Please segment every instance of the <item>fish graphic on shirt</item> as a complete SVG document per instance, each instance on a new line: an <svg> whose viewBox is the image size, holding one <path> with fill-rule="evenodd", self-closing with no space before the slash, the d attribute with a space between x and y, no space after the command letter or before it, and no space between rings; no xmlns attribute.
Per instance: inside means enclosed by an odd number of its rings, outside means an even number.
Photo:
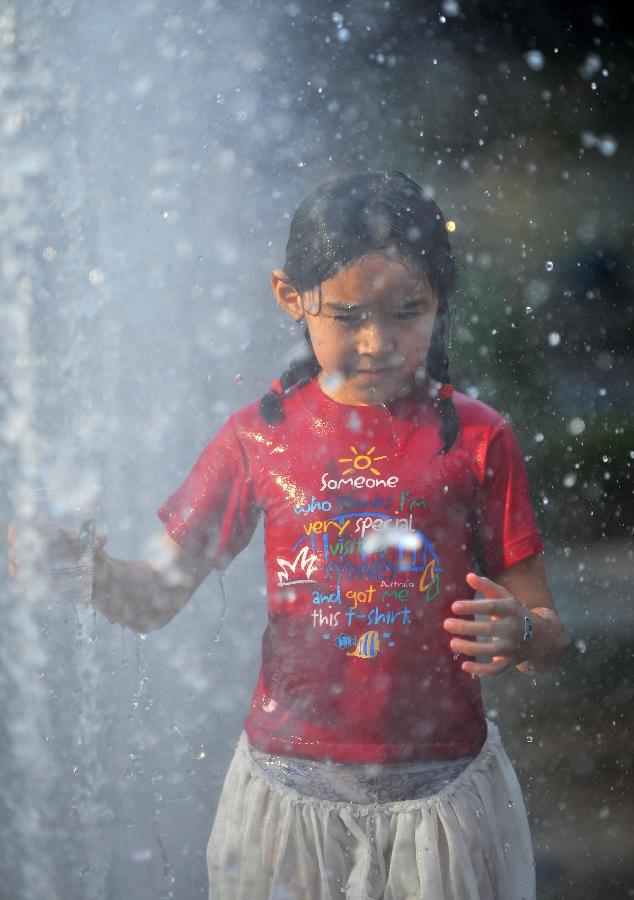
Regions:
<svg viewBox="0 0 634 900"><path fill-rule="evenodd" d="M355 638L349 635L341 634L333 643L340 649L346 649L351 646L356 647L350 652L345 655L361 658L368 659L374 658L378 655L380 647L380 641L378 631L374 630L370 630L361 635L356 642L355 646Z"/></svg>

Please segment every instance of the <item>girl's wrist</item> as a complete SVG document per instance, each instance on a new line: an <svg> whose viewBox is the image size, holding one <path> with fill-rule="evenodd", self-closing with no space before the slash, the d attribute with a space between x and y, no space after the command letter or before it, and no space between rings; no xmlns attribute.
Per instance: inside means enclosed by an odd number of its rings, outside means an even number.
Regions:
<svg viewBox="0 0 634 900"><path fill-rule="evenodd" d="M110 560L103 548L95 549L93 560L93 568L92 591L90 602L95 608L101 612L113 623L111 606L110 591Z"/></svg>
<svg viewBox="0 0 634 900"><path fill-rule="evenodd" d="M523 628L521 653L523 657L516 667L521 671L527 674L534 674L548 671L556 665L565 647L565 631L562 623L557 614L551 609L547 607L530 609L523 617Z"/></svg>

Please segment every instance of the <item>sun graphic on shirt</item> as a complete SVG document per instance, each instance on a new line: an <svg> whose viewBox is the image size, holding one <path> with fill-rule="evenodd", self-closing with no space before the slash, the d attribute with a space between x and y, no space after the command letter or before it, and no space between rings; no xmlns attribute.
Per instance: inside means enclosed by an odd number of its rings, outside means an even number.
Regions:
<svg viewBox="0 0 634 900"><path fill-rule="evenodd" d="M350 449L353 456L349 458L341 458L337 461L341 463L352 463L352 466L345 469L342 474L345 475L356 470L359 471L368 470L375 475L381 475L380 471L374 467L374 463L387 458L385 455L373 456L376 449L374 446L364 452L359 451L351 444Z"/></svg>

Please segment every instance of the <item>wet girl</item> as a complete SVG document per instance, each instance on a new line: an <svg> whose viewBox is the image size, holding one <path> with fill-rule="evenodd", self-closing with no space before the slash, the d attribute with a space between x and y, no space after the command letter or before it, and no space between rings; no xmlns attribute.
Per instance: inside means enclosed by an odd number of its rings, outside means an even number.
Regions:
<svg viewBox="0 0 634 900"><path fill-rule="evenodd" d="M543 572L542 542L534 524L522 456L508 420L488 406L451 388L445 334L450 299L458 284L443 214L414 181L397 171L343 177L322 185L300 205L292 221L284 267L271 273L276 302L304 329L309 355L286 371L263 399L234 414L204 450L186 480L159 510L172 556L166 569L115 560L98 548L93 603L111 620L143 632L162 626L181 609L212 568L224 569L249 541L264 511L268 612L259 680L225 783L208 848L210 899L307 898L467 900L527 900L534 897L534 868L528 824L518 782L494 724L485 718L478 680L515 666L530 673L553 667L563 648L563 631Z"/></svg>

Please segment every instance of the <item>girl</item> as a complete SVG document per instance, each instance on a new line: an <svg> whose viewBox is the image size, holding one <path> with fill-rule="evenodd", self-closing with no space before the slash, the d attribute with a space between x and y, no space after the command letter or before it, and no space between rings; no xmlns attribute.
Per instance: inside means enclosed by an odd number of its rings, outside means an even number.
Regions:
<svg viewBox="0 0 634 900"><path fill-rule="evenodd" d="M111 620L144 632L165 624L180 610L212 568L224 569L250 540L260 513L264 511L268 609L260 673L243 733L227 775L207 853L211 898L345 898L525 900L534 897L534 868L528 824L519 786L494 724L485 719L478 680L515 666L530 673L553 667L563 650L563 631L543 572L542 542L533 522L523 460L509 422L488 406L452 390L445 336L449 302L458 284L443 214L412 180L398 172L360 174L327 182L302 202L292 221L284 268L271 273L276 302L304 329L309 354L283 374L263 399L234 414L204 450L186 480L159 510L172 556L165 570L109 558L98 541L93 602Z"/></svg>

